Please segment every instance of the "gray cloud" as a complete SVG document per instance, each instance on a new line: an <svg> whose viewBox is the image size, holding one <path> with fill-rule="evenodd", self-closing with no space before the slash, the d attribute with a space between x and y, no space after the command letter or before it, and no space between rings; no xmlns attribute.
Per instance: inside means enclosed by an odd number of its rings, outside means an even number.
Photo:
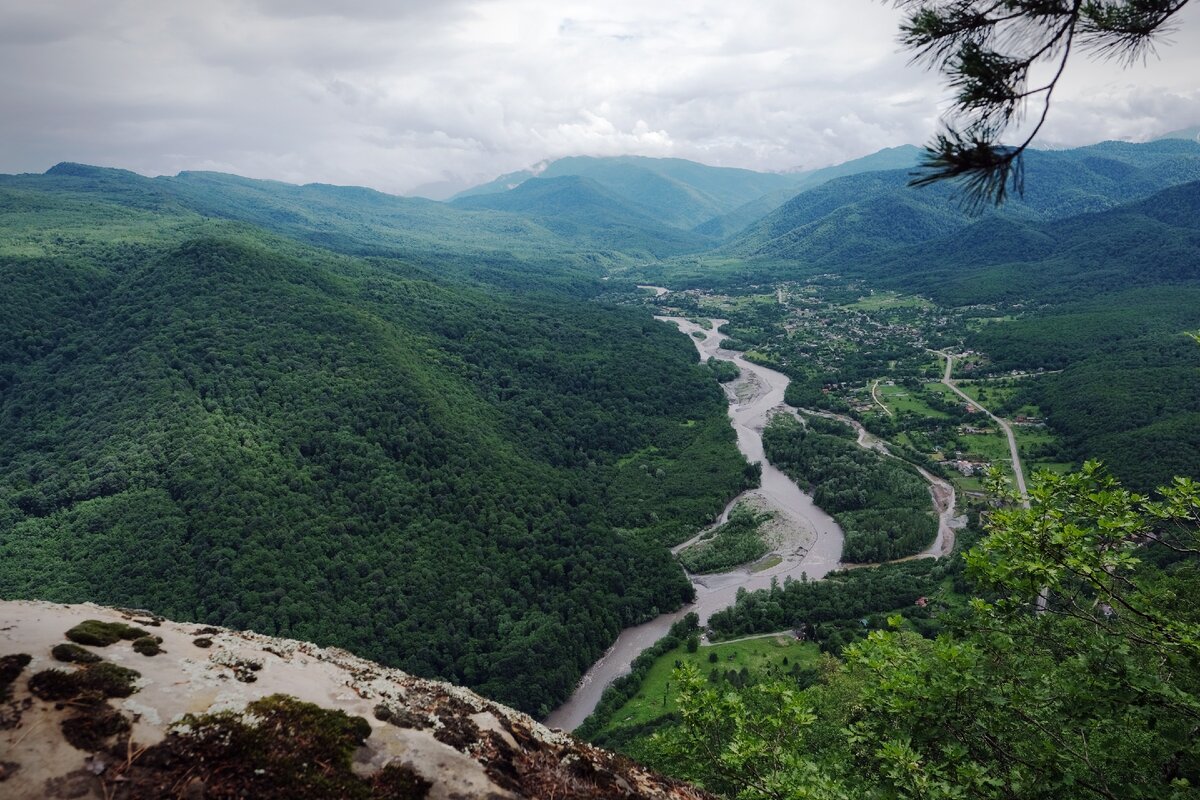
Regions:
<svg viewBox="0 0 1200 800"><path fill-rule="evenodd" d="M148 174L173 173L182 169L217 169L286 180L363 184L398 193L434 183L447 190L542 160L572 154L677 156L723 165L768 169L823 166L896 144L927 140L946 92L934 77L911 65L895 45L896 11L874 0L763 0L741 5L706 0L558 0L356 0L335 4L306 0L213 0L201 5L169 0L0 2L0 142L0 171L39 171L67 159L124 167ZM1077 60L1057 102L1043 142L1059 147L1109 138L1143 138L1200 120L1200 7L1188 7L1172 42L1160 48L1159 57L1125 72L1113 65Z"/></svg>

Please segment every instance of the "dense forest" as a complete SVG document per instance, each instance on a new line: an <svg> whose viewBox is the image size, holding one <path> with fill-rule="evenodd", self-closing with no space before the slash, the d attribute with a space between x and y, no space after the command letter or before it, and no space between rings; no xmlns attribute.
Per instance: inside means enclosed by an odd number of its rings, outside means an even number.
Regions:
<svg viewBox="0 0 1200 800"><path fill-rule="evenodd" d="M792 629L836 655L848 644L866 636L871 631L887 627L886 618L889 613L900 613L926 635L934 635L942 629L929 605L916 605L920 598L936 598L943 590L943 583L948 580L961 591L966 586L962 582L962 563L956 560L921 559L833 573L821 581L789 580L765 590L741 594L734 605L713 615L707 623L717 637L732 637Z"/></svg>
<svg viewBox="0 0 1200 800"><path fill-rule="evenodd" d="M243 222L212 220L138 190L147 180L106 174L16 179L0 190L3 217L0 323L11 333L0 346L0 595L147 607L172 616L334 643L406 669L463 683L529 711L546 712L624 627L688 600L692 589L664 547L692 535L755 475L735 450L717 381L678 332L639 311L607 308L588 301L586 270L566 268L536 293L510 291L533 267L464 267L439 276L394 257L350 255L289 239Z"/></svg>
<svg viewBox="0 0 1200 800"><path fill-rule="evenodd" d="M1028 398L1044 409L1057 430L1062 431L1074 459L1097 458L1133 488L1144 491L1169 482L1174 475L1194 475L1200 472L1200 352L1186 332L1200 327L1200 287L1160 287L1129 290L1050 308L1004 325L987 325L972 338L1003 369L1038 367L1063 370L1040 380Z"/></svg>
<svg viewBox="0 0 1200 800"><path fill-rule="evenodd" d="M763 433L764 449L771 462L800 485L810 487L814 501L837 519L846 534L842 560L851 563L873 563L891 560L920 552L933 541L937 531L937 520L931 509L931 497L926 482L905 462L860 447L850 438L808 429L800 423L781 415L775 418ZM851 435L850 428L838 425Z"/></svg>
<svg viewBox="0 0 1200 800"><path fill-rule="evenodd" d="M754 561L767 553L770 549L759 533L761 525L770 519L770 515L757 512L744 503L739 503L733 510L724 524L702 535L700 541L680 551L678 555L679 560L689 572L699 574L719 572Z"/></svg>

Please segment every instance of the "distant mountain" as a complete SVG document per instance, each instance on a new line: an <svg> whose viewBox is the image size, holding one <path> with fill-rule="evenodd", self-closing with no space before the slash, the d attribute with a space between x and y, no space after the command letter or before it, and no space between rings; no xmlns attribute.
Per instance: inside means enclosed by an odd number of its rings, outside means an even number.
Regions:
<svg viewBox="0 0 1200 800"><path fill-rule="evenodd" d="M654 258L706 249L712 240L699 234L665 225L656 218L654 211L613 192L590 178L570 175L560 177L532 178L505 192L473 195L455 200L451 205L465 209L487 209L518 214L563 237L601 249L618 249L626 253L644 253Z"/></svg>
<svg viewBox="0 0 1200 800"><path fill-rule="evenodd" d="M920 158L921 149L911 145L903 145L830 167L792 173L764 173L741 169L714 167L686 160L637 157L574 157L542 162L530 168L501 176L490 182L458 193L452 202L474 197L498 195L515 189L528 181L572 176L587 178L668 227L688 228L708 239L723 239L770 213L796 194L839 177L871 171L912 168ZM464 207L479 208L484 206L460 203Z"/></svg>
<svg viewBox="0 0 1200 800"><path fill-rule="evenodd" d="M686 160L622 156L618 157L571 157L543 163L534 168L504 175L491 182L460 193L455 199L506 192L533 178L551 178L574 176L587 178L650 213L662 224L683 229L690 229L712 218L729 212L770 192L790 189L798 181L798 176L710 166Z"/></svg>
<svg viewBox="0 0 1200 800"><path fill-rule="evenodd" d="M810 189L838 178L867 172L906 169L914 168L920 161L924 152L923 148L912 145L902 145L896 147L886 148L863 157L828 167L797 173L798 180L796 187L798 191Z"/></svg>
<svg viewBox="0 0 1200 800"><path fill-rule="evenodd" d="M142 209L181 211L207 218L233 220L257 226L306 243L357 256L404 257L409 264L441 274L452 272L512 285L514 280L530 280L525 285L583 277L594 278L611 266L646 257L648 250L641 245L633 256L620 250L625 240L611 240L605 246L559 235L525 215L488 209L461 208L425 199L394 196L367 188L318 184L298 185L213 172L183 172L173 177L149 178L127 171L63 162L41 175L0 176L0 187L50 189L81 198L100 197ZM686 252L699 237L674 231L666 239L682 239L687 243L664 247L663 252Z"/></svg>
<svg viewBox="0 0 1200 800"><path fill-rule="evenodd" d="M729 241L719 252L731 256L795 260L836 270L852 267L863 258L878 257L895 247L939 238L971 225L980 218L956 202L954 187L942 183L914 191L907 169L878 172L867 172L833 180L800 194ZM1069 151L1035 151L1028 154L1025 195L1011 198L1002 209L985 209L981 216L1031 220L1053 219L1102 210L1149 195L1173 185L1200 178L1200 144L1176 140L1140 144L1109 142Z"/></svg>
<svg viewBox="0 0 1200 800"><path fill-rule="evenodd" d="M466 215L435 201L390 195L367 188L318 184L298 185L214 172L186 171L172 177L147 178L128 171L63 162L49 169L44 176L0 176L0 186L24 186L121 198L145 208L178 208L213 217L237 220L263 226L318 245L337 245L339 249L364 253L431 250L509 248L522 242L529 248L563 245L545 230L520 218L491 214Z"/></svg>
<svg viewBox="0 0 1200 800"><path fill-rule="evenodd" d="M1182 139L1200 142L1200 125L1197 125L1172 131L1161 135L1156 140Z"/></svg>
<svg viewBox="0 0 1200 800"><path fill-rule="evenodd" d="M814 188L837 178L868 172L913 168L919 161L923 149L910 145L905 145L882 150L864 157L828 167L792 174L797 180L792 186L766 194L726 214L710 219L695 228L696 232L722 239L737 233L777 208L799 193Z"/></svg>
<svg viewBox="0 0 1200 800"><path fill-rule="evenodd" d="M1192 181L1106 211L1050 220L1019 220L994 214L944 237L895 250L856 270L897 287L926 294L947 305L1029 300L1038 303L1060 303L1139 286L1200 282L1200 181Z"/></svg>

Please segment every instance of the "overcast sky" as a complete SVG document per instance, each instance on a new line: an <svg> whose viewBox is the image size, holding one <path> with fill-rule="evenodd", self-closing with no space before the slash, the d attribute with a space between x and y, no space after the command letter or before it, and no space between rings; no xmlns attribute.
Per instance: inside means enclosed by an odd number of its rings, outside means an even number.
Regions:
<svg viewBox="0 0 1200 800"><path fill-rule="evenodd" d="M390 192L438 194L438 185L461 188L546 159L575 154L675 156L718 165L770 170L820 167L903 143L922 143L933 131L947 91L897 49L897 12L878 0L427 0L204 0L0 0L0 172L42 171L63 159L126 168L151 176L201 168L290 181L367 185ZM1083 145L1106 138L1142 139L1200 122L1200 2L1184 10L1177 32L1146 65L1127 70L1079 59L1072 65L1040 145Z"/></svg>

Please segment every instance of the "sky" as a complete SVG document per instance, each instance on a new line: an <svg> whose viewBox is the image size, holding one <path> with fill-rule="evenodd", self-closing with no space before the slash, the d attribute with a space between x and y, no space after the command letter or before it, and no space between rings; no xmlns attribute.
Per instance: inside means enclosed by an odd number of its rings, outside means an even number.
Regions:
<svg viewBox="0 0 1200 800"><path fill-rule="evenodd" d="M157 175L201 168L287 181L367 185L390 193L439 196L545 160L570 155L644 154L761 170L811 169L848 160L891 146L928 141L948 96L948 89L898 48L898 11L880 0L602 0L204 0L0 0L0 172L40 172L61 161L78 161ZM1200 1L1185 8L1176 30L1145 63L1129 67L1077 57L1069 68L1038 146L1074 146L1112 138L1139 140L1200 123L1200 6Z"/></svg>

